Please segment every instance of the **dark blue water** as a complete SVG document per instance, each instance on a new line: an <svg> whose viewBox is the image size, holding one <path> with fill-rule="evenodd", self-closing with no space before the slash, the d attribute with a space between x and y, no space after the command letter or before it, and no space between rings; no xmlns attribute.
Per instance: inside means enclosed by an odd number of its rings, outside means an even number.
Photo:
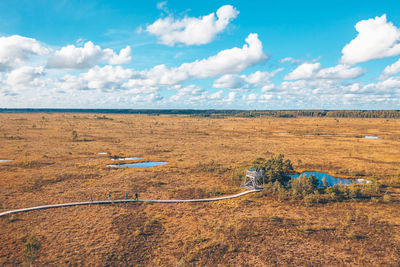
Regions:
<svg viewBox="0 0 400 267"><path fill-rule="evenodd" d="M332 186L336 184L349 185L350 185L354 183L369 183L370 181L363 179L350 179L334 177L326 173L316 172L304 172L300 174L289 175L290 177L297 178L302 175L310 176L313 175L317 177L319 181L319 186L322 186L322 180L324 177L326 181L328 186Z"/></svg>
<svg viewBox="0 0 400 267"><path fill-rule="evenodd" d="M165 162L161 161L162 162L149 162L131 163L115 165L107 165L107 167L120 168L128 167L145 168L151 168L155 166L159 166L167 164L169 162Z"/></svg>

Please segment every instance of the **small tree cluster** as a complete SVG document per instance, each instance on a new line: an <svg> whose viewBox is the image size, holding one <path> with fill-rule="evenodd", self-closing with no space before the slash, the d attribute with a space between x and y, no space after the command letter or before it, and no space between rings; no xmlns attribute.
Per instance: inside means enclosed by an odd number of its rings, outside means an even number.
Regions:
<svg viewBox="0 0 400 267"><path fill-rule="evenodd" d="M265 183L273 183L277 181L281 184L285 185L289 182L290 178L289 174L294 171L290 159L284 160L284 155L280 154L273 157L266 162L264 158L259 158L253 162L253 168L260 169L265 171L264 177L260 179L264 179ZM259 182L262 183L262 181Z"/></svg>

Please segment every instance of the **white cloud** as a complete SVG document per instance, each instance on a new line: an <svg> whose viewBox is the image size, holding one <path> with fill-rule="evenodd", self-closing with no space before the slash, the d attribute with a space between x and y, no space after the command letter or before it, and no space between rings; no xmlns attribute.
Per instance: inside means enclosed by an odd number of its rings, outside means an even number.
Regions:
<svg viewBox="0 0 400 267"><path fill-rule="evenodd" d="M122 49L121 48L119 55L110 49L104 49L108 51L109 55L109 64L115 65L124 64L128 64L131 60L131 48L132 47L128 46Z"/></svg>
<svg viewBox="0 0 400 267"><path fill-rule="evenodd" d="M169 68L164 65L159 65L142 74L155 83L162 85L171 85L194 79L211 78L219 75L239 73L249 67L257 64L267 59L266 55L263 53L261 41L258 38L258 34L250 34L246 39L247 44L240 48L235 47L231 49L222 50L216 55L203 60L199 60L189 63L185 63L175 68Z"/></svg>
<svg viewBox="0 0 400 267"><path fill-rule="evenodd" d="M360 67L349 68L349 66L340 64L334 67L326 68L318 70L320 71L316 74L316 78L325 79L341 80L350 79L356 78L364 74L365 71Z"/></svg>
<svg viewBox="0 0 400 267"><path fill-rule="evenodd" d="M321 68L321 67L320 63L303 63L290 73L284 77L284 80L288 80L307 79L313 77L314 73Z"/></svg>
<svg viewBox="0 0 400 267"><path fill-rule="evenodd" d="M214 93L209 96L210 99L221 99L223 92L221 89L220 91L218 91Z"/></svg>
<svg viewBox="0 0 400 267"><path fill-rule="evenodd" d="M326 68L322 68L319 62L315 63L303 63L290 73L284 77L284 80L290 80L313 79L339 80L351 79L356 78L364 74L365 71L360 67L351 68L347 65L340 64L334 67Z"/></svg>
<svg viewBox="0 0 400 267"><path fill-rule="evenodd" d="M14 90L14 87L18 86L26 87L32 85L36 85L40 83L39 77L43 76L44 74L44 68L42 67L35 67L25 66L14 70L7 74L7 78L6 83L9 84Z"/></svg>
<svg viewBox="0 0 400 267"><path fill-rule="evenodd" d="M163 97L155 93L150 93L152 94L144 95L136 95L130 99L131 102L136 103L142 103L140 102L149 103L153 103L158 102L164 99Z"/></svg>
<svg viewBox="0 0 400 267"><path fill-rule="evenodd" d="M119 55L115 53L112 49L103 49L99 46L94 44L90 41L85 43L83 47L77 47L74 45L70 45L63 47L59 50L54 53L48 60L47 66L50 68L73 69L82 69L89 68L100 62L106 61L110 64L125 64L130 62L131 58L130 54L131 50L130 45L120 51Z"/></svg>
<svg viewBox="0 0 400 267"><path fill-rule="evenodd" d="M293 65L296 65L302 62L302 60L291 58L293 57L286 57L282 59L281 58L280 63L285 63L287 62Z"/></svg>
<svg viewBox="0 0 400 267"><path fill-rule="evenodd" d="M232 74L228 74L222 76L216 80L214 81L213 86L214 88L225 89L229 89L233 90L238 89L242 89L246 86L245 79L243 76L234 75Z"/></svg>
<svg viewBox="0 0 400 267"><path fill-rule="evenodd" d="M396 74L400 72L400 59L393 63L393 64L386 67L385 68L382 72L380 78L381 79L383 79L389 76Z"/></svg>
<svg viewBox="0 0 400 267"><path fill-rule="evenodd" d="M263 90L271 90L274 86L272 82L269 79L275 76L279 72L284 69L280 68L272 72L265 72L257 71L248 75L249 76L243 75L234 75L230 74L224 75L214 81L213 86L215 88L235 90L248 90L260 87Z"/></svg>
<svg viewBox="0 0 400 267"><path fill-rule="evenodd" d="M162 2L158 2L157 5L157 9L161 10L165 10L164 9L167 3L167 1L160 1Z"/></svg>
<svg viewBox="0 0 400 267"><path fill-rule="evenodd" d="M107 65L102 67L94 66L85 73L74 76L68 74L58 80L57 87L64 91L79 90L89 90L110 91L121 90L128 91L132 93L147 93L156 91L165 86L172 89L178 86L177 89L181 90L181 83L194 79L209 78L228 73L237 73L265 59L266 58L262 50L262 44L258 39L256 34L250 34L246 40L248 44L243 46L243 48L234 48L221 51L216 55L199 61L199 60L189 63L185 63L178 67L174 68L169 68L164 65L158 65L149 70L137 71L119 66L113 66ZM251 78L256 81L264 79L260 76L266 75L256 73Z"/></svg>
<svg viewBox="0 0 400 267"><path fill-rule="evenodd" d="M80 76L66 75L60 79L57 83L57 87L67 91L76 90L96 90L105 91L126 90L133 89L129 86L128 81L132 78L138 73L130 69L125 69L120 66L114 66L108 65L103 67L96 66L90 69L88 72L78 75Z"/></svg>
<svg viewBox="0 0 400 267"><path fill-rule="evenodd" d="M378 86L379 87L380 87L387 90L388 89L397 89L399 93L400 91L400 77L391 77L377 84Z"/></svg>
<svg viewBox="0 0 400 267"><path fill-rule="evenodd" d="M245 44L242 48L234 48L221 51L216 55L196 62L182 64L178 69L187 71L192 76L200 78L214 77L218 75L232 73L239 73L248 67L252 66L259 63L267 58L262 49L262 44L257 34L251 33L245 40L249 45Z"/></svg>
<svg viewBox="0 0 400 267"><path fill-rule="evenodd" d="M189 85L179 90L177 94L170 97L170 101L174 102L178 101L189 102L196 102L204 100L207 98L207 91L200 87L196 85Z"/></svg>
<svg viewBox="0 0 400 267"><path fill-rule="evenodd" d="M112 66L108 65L103 67L96 66L92 68L86 73L82 74L82 78L86 81L89 89L94 89L106 91L112 91L122 89L124 83L135 75L134 71L130 69L125 69L120 66Z"/></svg>
<svg viewBox="0 0 400 267"><path fill-rule="evenodd" d="M235 101L237 96L237 93L235 92L230 92L228 95L228 97L223 99L222 101L225 102L231 103Z"/></svg>
<svg viewBox="0 0 400 267"><path fill-rule="evenodd" d="M0 72L8 71L20 66L25 62L29 60L32 56L37 55L46 55L49 51L48 49L42 46L40 42L34 39L21 36L17 35L6 37L0 37Z"/></svg>
<svg viewBox="0 0 400 267"><path fill-rule="evenodd" d="M247 82L256 85L254 86L259 86L268 84L270 83L269 79L272 78L278 73L284 70L282 69L284 68L279 68L271 72L265 72L257 71L254 73L248 75L246 79Z"/></svg>
<svg viewBox="0 0 400 267"><path fill-rule="evenodd" d="M387 22L386 13L380 17L376 17L371 19L359 21L355 27L358 33L357 37L344 47L342 51L343 56L341 58L341 62L347 64L354 64L371 60L393 56L400 54L400 29L395 27L391 22Z"/></svg>
<svg viewBox="0 0 400 267"><path fill-rule="evenodd" d="M249 94L247 98L247 100L252 101L258 100L257 99L258 97L259 96L253 93L251 94Z"/></svg>
<svg viewBox="0 0 400 267"><path fill-rule="evenodd" d="M206 44L212 41L218 33L222 32L232 20L236 18L239 13L232 5L226 5L219 8L216 13L212 13L208 15L199 18L187 17L180 20L176 20L170 16L156 20L153 24L147 26L146 31L151 34L157 36L160 43L171 46L180 43L187 45L197 45ZM164 4L160 4L159 9L164 7Z"/></svg>

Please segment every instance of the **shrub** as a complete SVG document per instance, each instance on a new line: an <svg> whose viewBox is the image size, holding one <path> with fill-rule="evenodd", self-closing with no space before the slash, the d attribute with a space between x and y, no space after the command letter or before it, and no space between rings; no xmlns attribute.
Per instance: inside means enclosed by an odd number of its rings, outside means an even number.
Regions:
<svg viewBox="0 0 400 267"><path fill-rule="evenodd" d="M357 186L350 186L349 189L349 197L352 198L360 198L364 196L361 191L361 189Z"/></svg>
<svg viewBox="0 0 400 267"><path fill-rule="evenodd" d="M292 178L290 181L290 187L291 195L294 197L304 197L312 193L316 190L317 190L319 183L318 178L313 175L309 176L303 175L297 178L298 179Z"/></svg>
<svg viewBox="0 0 400 267"><path fill-rule="evenodd" d="M319 203L321 199L321 195L318 190L315 190L314 193L309 194L303 197L303 200L306 205L310 205L315 203Z"/></svg>
<svg viewBox="0 0 400 267"><path fill-rule="evenodd" d="M36 236L36 235L32 234L27 240L24 245L23 256L26 263L29 263L29 265L32 265L33 260L38 257L38 250L40 249L41 245L39 241Z"/></svg>
<svg viewBox="0 0 400 267"><path fill-rule="evenodd" d="M386 203L390 203L392 200L391 195L386 192L383 197L383 201Z"/></svg>
<svg viewBox="0 0 400 267"><path fill-rule="evenodd" d="M15 214L13 214L9 217L9 221L11 222L14 222L18 220Z"/></svg>
<svg viewBox="0 0 400 267"><path fill-rule="evenodd" d="M71 137L72 141L76 141L78 138L78 134L74 129L71 134Z"/></svg>

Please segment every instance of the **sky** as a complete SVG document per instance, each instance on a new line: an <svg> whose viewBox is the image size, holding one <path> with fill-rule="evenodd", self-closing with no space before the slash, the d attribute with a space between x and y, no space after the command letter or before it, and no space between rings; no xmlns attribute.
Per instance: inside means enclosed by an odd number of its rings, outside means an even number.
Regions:
<svg viewBox="0 0 400 267"><path fill-rule="evenodd" d="M82 108L225 109L271 110L276 109L400 109L400 2L388 0L382 1L315 1L288 0L276 1L181 1L175 0L149 1L1 0L0 5L0 108Z"/></svg>

